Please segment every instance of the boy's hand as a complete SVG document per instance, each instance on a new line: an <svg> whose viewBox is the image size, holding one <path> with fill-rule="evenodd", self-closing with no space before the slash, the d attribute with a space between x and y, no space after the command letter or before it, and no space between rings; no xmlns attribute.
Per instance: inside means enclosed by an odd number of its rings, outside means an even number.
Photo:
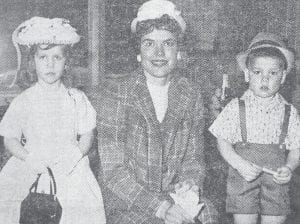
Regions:
<svg viewBox="0 0 300 224"><path fill-rule="evenodd" d="M249 182L254 180L259 176L262 171L262 168L256 165L245 160L240 164L238 165L237 169L238 171L242 176L245 180Z"/></svg>
<svg viewBox="0 0 300 224"><path fill-rule="evenodd" d="M284 184L288 183L291 179L292 175L292 171L288 166L285 166L278 168L276 173L273 176L273 180L278 184Z"/></svg>

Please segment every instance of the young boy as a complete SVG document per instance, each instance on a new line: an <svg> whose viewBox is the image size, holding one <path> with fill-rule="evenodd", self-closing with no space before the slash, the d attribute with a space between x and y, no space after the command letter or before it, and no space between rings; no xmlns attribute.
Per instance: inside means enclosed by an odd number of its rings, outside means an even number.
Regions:
<svg viewBox="0 0 300 224"><path fill-rule="evenodd" d="M259 33L252 41L247 51L240 53L237 57L238 64L245 74L245 79L249 84L249 88L240 99L236 98L229 103L220 114L209 129L212 134L217 138L220 153L230 165L227 183L227 190L226 211L233 214L235 224L255 224L261 214L261 224L278 224L283 223L290 212L289 193L289 183L294 169L298 166L300 143L300 121L296 110L292 105L288 104L278 92L293 64L294 56L292 52L288 50L280 37L270 33Z"/></svg>

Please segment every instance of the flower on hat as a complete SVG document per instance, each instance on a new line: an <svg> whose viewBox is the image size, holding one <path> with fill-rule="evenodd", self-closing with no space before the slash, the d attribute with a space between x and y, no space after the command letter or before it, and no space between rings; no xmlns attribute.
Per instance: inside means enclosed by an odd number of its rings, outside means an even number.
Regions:
<svg viewBox="0 0 300 224"><path fill-rule="evenodd" d="M151 0L149 1L144 3L139 9L137 15L137 17L132 21L131 26L131 30L134 34L136 31L136 26L138 22L146 20L159 18L166 14L168 15L177 21L181 28L183 32L184 32L186 28L186 24L184 20L181 15L181 13L172 2L165 0Z"/></svg>

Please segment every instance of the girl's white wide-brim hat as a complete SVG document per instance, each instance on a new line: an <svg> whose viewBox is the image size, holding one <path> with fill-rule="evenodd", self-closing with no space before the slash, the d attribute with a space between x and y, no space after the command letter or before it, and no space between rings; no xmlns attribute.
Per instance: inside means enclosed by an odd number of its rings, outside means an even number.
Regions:
<svg viewBox="0 0 300 224"><path fill-rule="evenodd" d="M246 68L247 70L246 62L248 55L251 51L251 50L266 47L273 47L279 49L285 57L287 62L287 72L288 74L293 67L294 63L294 53L288 49L287 48L281 37L273 33L261 32L256 35L251 42L247 50L238 54L236 58L240 69L244 72Z"/></svg>
<svg viewBox="0 0 300 224"><path fill-rule="evenodd" d="M146 20L159 18L166 14L177 21L182 30L182 32L185 32L186 28L186 24L184 20L181 15L181 11L177 10L175 4L170 1L166 0L152 0L145 2L139 9L137 15L137 17L132 21L131 25L131 29L132 33L135 33L137 24L139 22Z"/></svg>
<svg viewBox="0 0 300 224"><path fill-rule="evenodd" d="M66 44L71 45L80 41L80 37L77 33L75 28L70 25L68 20L61 18L55 18L51 19L43 17L34 17L25 21L19 25L13 33L12 38L15 42L21 45L26 45L28 46L36 44Z"/></svg>
<svg viewBox="0 0 300 224"><path fill-rule="evenodd" d="M18 63L17 68L19 71L21 64L21 54L20 50L19 45L23 45L30 46L38 44L45 45L53 44L57 44L72 45L80 41L80 37L77 33L75 28L70 25L68 20L61 18L55 18L51 19L43 17L33 17L30 19L25 21L18 26L15 30L12 35L12 41L16 49L17 53L17 57Z"/></svg>

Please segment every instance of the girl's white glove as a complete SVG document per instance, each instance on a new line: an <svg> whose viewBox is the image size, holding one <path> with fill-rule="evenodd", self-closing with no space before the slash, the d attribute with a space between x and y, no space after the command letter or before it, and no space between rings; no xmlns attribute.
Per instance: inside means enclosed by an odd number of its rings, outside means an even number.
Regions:
<svg viewBox="0 0 300 224"><path fill-rule="evenodd" d="M62 175L70 175L74 170L80 161L83 157L83 156L79 148L72 148L69 153L65 153L64 155L60 156L56 163L51 166L52 169L55 175L61 176Z"/></svg>

